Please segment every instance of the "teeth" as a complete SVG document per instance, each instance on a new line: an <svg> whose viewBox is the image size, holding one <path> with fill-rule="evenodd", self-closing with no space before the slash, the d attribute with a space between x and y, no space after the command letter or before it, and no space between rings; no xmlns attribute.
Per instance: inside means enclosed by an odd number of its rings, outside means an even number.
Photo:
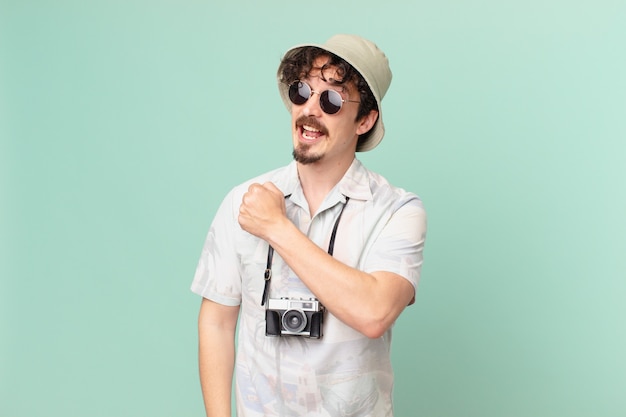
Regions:
<svg viewBox="0 0 626 417"><path fill-rule="evenodd" d="M320 130L313 128L309 126L303 125L302 128L307 131L314 132L320 132Z"/></svg>

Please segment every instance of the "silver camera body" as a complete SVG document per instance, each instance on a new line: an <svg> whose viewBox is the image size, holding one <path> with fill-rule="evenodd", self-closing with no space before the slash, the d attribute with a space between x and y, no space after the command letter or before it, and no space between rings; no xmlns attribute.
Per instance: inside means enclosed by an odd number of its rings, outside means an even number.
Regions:
<svg viewBox="0 0 626 417"><path fill-rule="evenodd" d="M266 336L302 336L312 338L322 338L323 317L325 308L317 299L301 299L283 298L275 299L269 298L266 311Z"/></svg>

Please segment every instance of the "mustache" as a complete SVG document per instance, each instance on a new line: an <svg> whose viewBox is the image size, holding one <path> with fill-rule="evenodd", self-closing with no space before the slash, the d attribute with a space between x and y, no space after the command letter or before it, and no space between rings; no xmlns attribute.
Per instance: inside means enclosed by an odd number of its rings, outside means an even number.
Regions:
<svg viewBox="0 0 626 417"><path fill-rule="evenodd" d="M327 128L315 118L311 116L300 116L296 121L295 123L297 127L302 127L300 126L306 125L318 130L324 134L328 134Z"/></svg>

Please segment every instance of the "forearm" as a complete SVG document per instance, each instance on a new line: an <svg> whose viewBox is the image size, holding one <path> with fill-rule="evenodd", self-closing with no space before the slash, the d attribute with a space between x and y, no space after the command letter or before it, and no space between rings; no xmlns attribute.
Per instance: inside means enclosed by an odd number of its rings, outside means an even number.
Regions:
<svg viewBox="0 0 626 417"><path fill-rule="evenodd" d="M199 357L199 365L201 385L206 413L207 417L231 417L231 394L232 378L234 363L234 349L226 349L224 345L218 346L220 339L207 336L200 342Z"/></svg>
<svg viewBox="0 0 626 417"><path fill-rule="evenodd" d="M370 337L377 337L389 328L413 296L413 287L407 280L394 274L381 272L370 274L344 264L328 254L297 229L288 219L281 226L274 229L267 239L293 271L332 314L351 327ZM355 309L356 304L359 308Z"/></svg>
<svg viewBox="0 0 626 417"><path fill-rule="evenodd" d="M231 394L235 355L234 339L235 331L232 326L213 321L211 316L201 314L199 321L199 369L201 385L206 413L207 417L231 417Z"/></svg>

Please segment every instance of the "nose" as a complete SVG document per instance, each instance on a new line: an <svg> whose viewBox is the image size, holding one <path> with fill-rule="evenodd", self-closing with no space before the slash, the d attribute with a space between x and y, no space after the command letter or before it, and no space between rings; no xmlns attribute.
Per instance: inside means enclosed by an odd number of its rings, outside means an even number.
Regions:
<svg viewBox="0 0 626 417"><path fill-rule="evenodd" d="M303 105L303 114L306 116L313 116L317 117L321 115L322 112L319 100L321 96L316 92L312 90L311 95L307 101Z"/></svg>

